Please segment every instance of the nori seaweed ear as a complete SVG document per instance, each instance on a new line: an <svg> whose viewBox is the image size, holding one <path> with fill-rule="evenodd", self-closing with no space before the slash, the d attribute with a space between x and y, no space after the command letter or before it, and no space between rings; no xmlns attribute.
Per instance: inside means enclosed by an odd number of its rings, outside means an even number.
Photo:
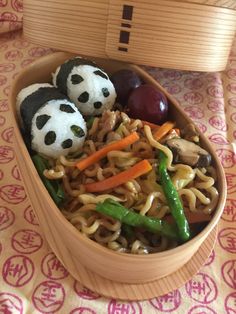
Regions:
<svg viewBox="0 0 236 314"><path fill-rule="evenodd" d="M95 62L85 59L86 58L75 57L75 58L68 60L60 66L58 73L56 77L56 84L57 86L63 94L67 95L67 79L72 70L75 66L86 65L88 65L93 66L97 68L98 67Z"/></svg>
<svg viewBox="0 0 236 314"><path fill-rule="evenodd" d="M57 89L58 88L52 87L40 87L38 90L31 94L26 97L22 102L20 106L20 113L23 123L24 133L27 138L27 134L31 135L31 130L32 120L37 111L49 101L52 100L65 100L69 101L70 100Z"/></svg>

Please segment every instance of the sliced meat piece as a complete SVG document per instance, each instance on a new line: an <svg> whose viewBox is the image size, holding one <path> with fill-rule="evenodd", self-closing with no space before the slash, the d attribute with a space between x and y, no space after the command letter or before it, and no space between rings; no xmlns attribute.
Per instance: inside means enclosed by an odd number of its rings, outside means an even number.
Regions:
<svg viewBox="0 0 236 314"><path fill-rule="evenodd" d="M180 138L175 138L167 140L166 145L170 148L173 153L173 161L176 163L181 163L197 167L206 167L210 165L211 161L211 156L206 150L202 148L198 145L190 141Z"/></svg>
<svg viewBox="0 0 236 314"><path fill-rule="evenodd" d="M190 123L186 125L182 132L183 138L190 141L195 142L199 142L199 134L197 130L196 129L195 125L192 123Z"/></svg>
<svg viewBox="0 0 236 314"><path fill-rule="evenodd" d="M120 118L120 114L118 111L114 111L106 110L108 111L104 111L104 112L101 119L100 118L99 127L101 130L97 136L99 141L103 141L105 135L111 131L113 131L117 123Z"/></svg>

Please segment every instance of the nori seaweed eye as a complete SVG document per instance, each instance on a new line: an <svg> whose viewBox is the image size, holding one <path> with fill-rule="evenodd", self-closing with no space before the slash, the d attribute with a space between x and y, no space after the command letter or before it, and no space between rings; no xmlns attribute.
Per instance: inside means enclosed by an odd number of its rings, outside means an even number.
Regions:
<svg viewBox="0 0 236 314"><path fill-rule="evenodd" d="M56 139L56 133L54 131L50 131L45 135L44 142L46 145L50 145L54 143Z"/></svg>
<svg viewBox="0 0 236 314"><path fill-rule="evenodd" d="M84 92L78 97L78 101L82 103L86 103L88 101L89 97L89 93L88 92Z"/></svg>
<svg viewBox="0 0 236 314"><path fill-rule="evenodd" d="M42 129L47 122L51 117L51 116L44 114L45 115L41 115L37 116L36 121L36 127L40 130Z"/></svg>
<svg viewBox="0 0 236 314"><path fill-rule="evenodd" d="M83 77L77 74L73 74L71 77L71 81L73 85L75 85L80 83L85 80L83 78Z"/></svg>
<svg viewBox="0 0 236 314"><path fill-rule="evenodd" d="M98 101L93 104L94 106L94 108L98 109L102 107L102 102Z"/></svg>
<svg viewBox="0 0 236 314"><path fill-rule="evenodd" d="M108 80L108 78L106 74L99 70L97 70L93 72L95 75L98 75L103 78Z"/></svg>
<svg viewBox="0 0 236 314"><path fill-rule="evenodd" d="M61 145L63 149L69 148L72 147L73 141L70 139L66 139L68 140L63 141Z"/></svg>
<svg viewBox="0 0 236 314"><path fill-rule="evenodd" d="M80 138L84 136L85 136L85 134L84 130L80 127L76 125L73 125L69 128L71 128L71 130L75 136Z"/></svg>
<svg viewBox="0 0 236 314"><path fill-rule="evenodd" d="M102 88L102 92L104 97L108 97L110 94L107 88Z"/></svg>
<svg viewBox="0 0 236 314"><path fill-rule="evenodd" d="M61 104L60 107L60 111L62 111L68 113L74 113L75 111L70 105L66 104Z"/></svg>

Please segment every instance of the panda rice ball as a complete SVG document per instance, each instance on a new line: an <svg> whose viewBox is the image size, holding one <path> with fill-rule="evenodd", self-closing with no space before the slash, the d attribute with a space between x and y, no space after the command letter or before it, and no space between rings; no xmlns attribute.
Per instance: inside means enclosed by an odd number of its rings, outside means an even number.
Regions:
<svg viewBox="0 0 236 314"><path fill-rule="evenodd" d="M61 92L65 93L71 101L75 104L82 114L86 116L91 115L99 115L106 110L112 109L116 99L116 92L113 84L110 80L107 74L98 67L92 62L88 60L80 58L74 58L66 62L58 68L53 76L53 84L61 90Z"/></svg>
<svg viewBox="0 0 236 314"><path fill-rule="evenodd" d="M34 116L32 122L32 127L31 131L32 139L31 145L33 150L45 156L53 158L57 158L61 155L67 155L80 149L83 145L87 132L86 124L81 114L73 103L66 100L52 100L47 102L44 106L40 108Z"/></svg>

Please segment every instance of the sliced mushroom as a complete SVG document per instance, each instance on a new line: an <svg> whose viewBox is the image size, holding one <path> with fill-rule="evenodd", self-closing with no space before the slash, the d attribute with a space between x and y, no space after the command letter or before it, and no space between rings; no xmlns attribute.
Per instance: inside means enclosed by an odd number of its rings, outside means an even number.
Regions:
<svg viewBox="0 0 236 314"><path fill-rule="evenodd" d="M168 147L172 150L173 154L173 161L176 163L183 163L191 166L202 167L206 167L210 165L211 161L211 156L206 150L202 148L198 145L194 143L181 138L172 138L174 139L169 139L166 143Z"/></svg>

